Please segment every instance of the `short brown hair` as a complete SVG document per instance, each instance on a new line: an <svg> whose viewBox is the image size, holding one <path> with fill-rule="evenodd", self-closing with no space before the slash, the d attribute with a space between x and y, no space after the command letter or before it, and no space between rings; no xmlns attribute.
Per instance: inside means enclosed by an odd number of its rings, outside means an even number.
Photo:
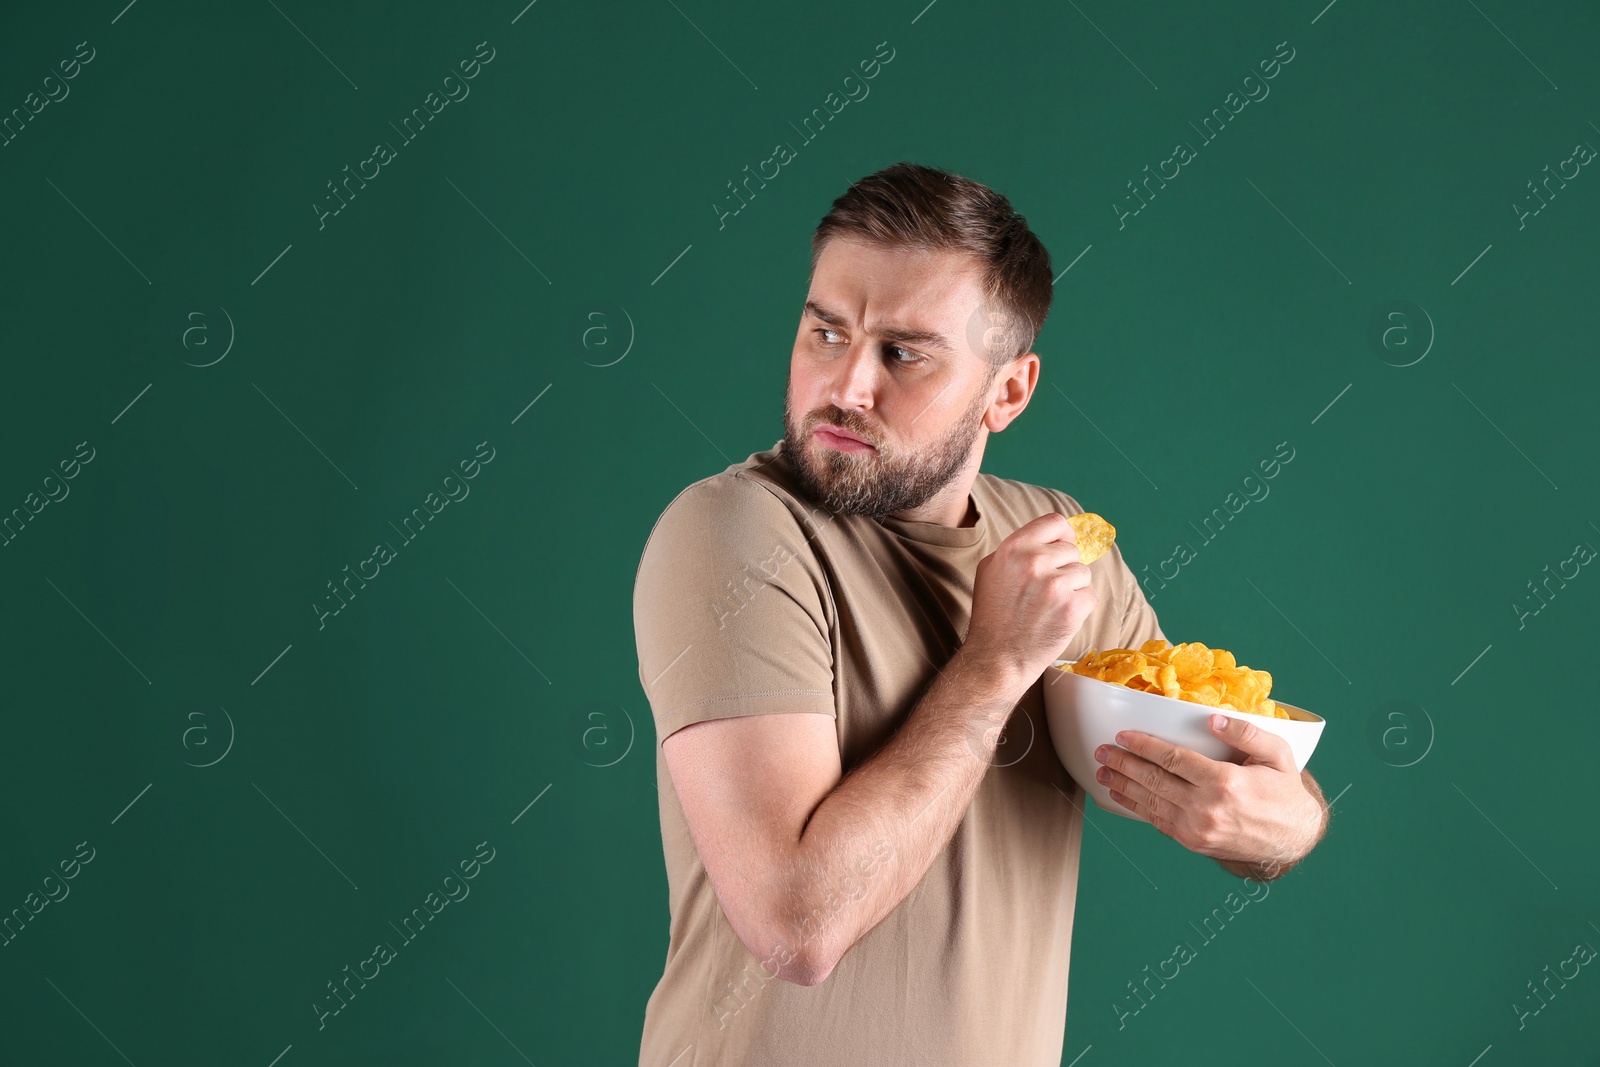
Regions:
<svg viewBox="0 0 1600 1067"><path fill-rule="evenodd" d="M991 379L1000 366L1030 351L1048 315L1053 295L1052 268L1047 250L1006 197L975 181L943 170L902 161L855 181L832 205L813 233L811 263L813 274L825 243L835 236L847 236L886 245L928 251L958 251L976 258L983 273L981 286L1005 327L1001 343L983 345L983 328L974 329L972 340L991 367Z"/></svg>

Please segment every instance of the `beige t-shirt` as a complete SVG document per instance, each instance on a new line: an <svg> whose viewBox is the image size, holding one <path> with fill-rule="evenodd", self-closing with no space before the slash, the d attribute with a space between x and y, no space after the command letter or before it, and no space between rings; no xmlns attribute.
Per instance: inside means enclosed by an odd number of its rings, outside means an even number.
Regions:
<svg viewBox="0 0 1600 1067"><path fill-rule="evenodd" d="M979 517L973 527L835 515L801 496L781 442L681 491L651 529L636 576L633 607L640 680L654 712L660 824L669 891L670 927L664 971L646 1005L640 1067L926 1064L1058 1067L1062 1056L1070 947L1085 796L1057 759L1047 733L1040 681L1027 690L956 833L914 890L846 953L827 979L810 988L778 980L772 955L749 952L730 926L701 863L667 769L660 741L691 722L737 715L806 712L834 716L844 773L875 753L904 721L966 635L976 564L1017 527L1053 510L1069 516L1085 509L1063 492L979 473L971 492ZM1165 634L1116 546L1089 566L1100 602L1061 658L1076 659L1091 648L1132 647ZM852 862L863 880L894 859L893 844L884 843ZM864 889L853 879L837 888L843 907Z"/></svg>

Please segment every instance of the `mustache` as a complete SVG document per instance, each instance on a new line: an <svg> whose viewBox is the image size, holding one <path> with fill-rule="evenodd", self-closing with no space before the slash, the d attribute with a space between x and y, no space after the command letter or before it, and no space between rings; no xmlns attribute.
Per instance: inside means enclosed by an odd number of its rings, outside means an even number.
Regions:
<svg viewBox="0 0 1600 1067"><path fill-rule="evenodd" d="M811 420L812 429L823 423L828 423L855 434L875 446L879 444L881 439L878 435L871 431L858 425L856 420L835 409L832 413L826 413Z"/></svg>

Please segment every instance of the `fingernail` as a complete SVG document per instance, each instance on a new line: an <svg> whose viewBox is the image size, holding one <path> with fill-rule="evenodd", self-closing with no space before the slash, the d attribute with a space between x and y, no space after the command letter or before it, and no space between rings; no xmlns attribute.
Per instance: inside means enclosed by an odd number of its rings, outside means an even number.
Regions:
<svg viewBox="0 0 1600 1067"><path fill-rule="evenodd" d="M1212 714L1212 723L1213 727L1220 730L1226 728L1229 721L1229 717L1217 713Z"/></svg>
<svg viewBox="0 0 1600 1067"><path fill-rule="evenodd" d="M1096 760L1104 763L1109 753L1109 746L1101 745L1095 750L1095 756Z"/></svg>

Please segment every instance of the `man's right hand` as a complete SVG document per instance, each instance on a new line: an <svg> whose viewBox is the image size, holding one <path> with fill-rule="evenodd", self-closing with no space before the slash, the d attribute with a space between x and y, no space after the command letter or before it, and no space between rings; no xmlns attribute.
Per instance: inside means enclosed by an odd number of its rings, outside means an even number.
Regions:
<svg viewBox="0 0 1600 1067"><path fill-rule="evenodd" d="M1014 677L1022 689L1030 686L1063 652L1098 603L1088 566L1080 562L1073 528L1063 514L1051 512L1024 524L1004 539L993 553L981 559L976 568L970 623L962 648L963 656L973 658L995 670Z"/></svg>

